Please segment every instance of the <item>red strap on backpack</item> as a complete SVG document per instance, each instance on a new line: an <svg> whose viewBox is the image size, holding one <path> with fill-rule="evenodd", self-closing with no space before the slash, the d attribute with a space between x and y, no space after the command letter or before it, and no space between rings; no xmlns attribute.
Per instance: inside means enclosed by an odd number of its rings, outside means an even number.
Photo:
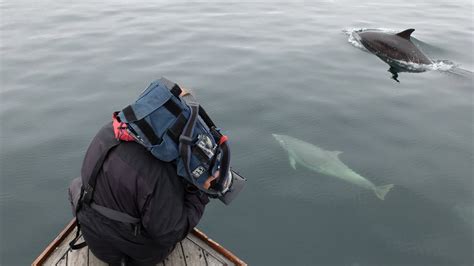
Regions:
<svg viewBox="0 0 474 266"><path fill-rule="evenodd" d="M222 135L220 139L219 140L218 144L221 145L227 141L228 141L228 137L226 135Z"/></svg>
<svg viewBox="0 0 474 266"><path fill-rule="evenodd" d="M131 135L129 133L127 129L127 124L119 121L119 119L117 116L119 112L114 112L112 117L113 123L114 134L116 139L124 141L135 141L134 137Z"/></svg>

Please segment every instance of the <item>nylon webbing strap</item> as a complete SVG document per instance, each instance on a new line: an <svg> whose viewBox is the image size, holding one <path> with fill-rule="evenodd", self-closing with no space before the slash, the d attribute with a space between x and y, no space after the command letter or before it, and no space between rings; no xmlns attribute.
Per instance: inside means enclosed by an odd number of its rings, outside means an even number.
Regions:
<svg viewBox="0 0 474 266"><path fill-rule="evenodd" d="M158 136L155 133L153 129L145 119L143 119L135 121L135 123L143 133L148 140L152 145L157 145L161 143L162 139Z"/></svg>
<svg viewBox="0 0 474 266"><path fill-rule="evenodd" d="M170 137L177 143L179 143L179 138L186 124L187 120L184 114L180 114L173 125L169 128L167 132Z"/></svg>
<svg viewBox="0 0 474 266"><path fill-rule="evenodd" d="M81 235L80 232L80 224L78 220L77 221L77 227L76 234L73 240L69 242L69 245L72 250L75 250L80 249L88 245L87 244L85 241L81 243L77 244L74 244L77 242Z"/></svg>
<svg viewBox="0 0 474 266"><path fill-rule="evenodd" d="M176 84L175 83L173 87L170 91L174 96L178 98L179 96L182 92L181 88Z"/></svg>
<svg viewBox="0 0 474 266"><path fill-rule="evenodd" d="M132 122L137 120L137 118L133 109L129 104L128 106L123 109L122 111L124 115L127 120L127 122Z"/></svg>
<svg viewBox="0 0 474 266"><path fill-rule="evenodd" d="M196 187L210 195L218 195L218 193L203 189L196 183L196 181L191 172L190 166L191 158L191 147L193 139L192 137L194 130L195 125L198 117L199 109L199 105L196 103L188 103L190 108L191 112L190 116L187 122L179 139L179 152L183 162L186 172L190 178L191 181Z"/></svg>
<svg viewBox="0 0 474 266"><path fill-rule="evenodd" d="M217 127L215 125L204 109L200 106L199 107L199 114L200 116L204 121L209 128Z"/></svg>
<svg viewBox="0 0 474 266"><path fill-rule="evenodd" d="M110 151L121 142L112 137L108 137L104 144L105 148L101 155L97 161L90 175L87 183L81 191L81 197L79 200L78 205L76 209L76 216L79 211L82 207L83 204L91 204L95 188L97 181L98 174L102 168L102 166ZM80 224L77 220L77 229L75 237L71 242L70 240L69 244L70 248L74 250L80 249L88 245L84 242L77 244L76 243L80 237Z"/></svg>
<svg viewBox="0 0 474 266"><path fill-rule="evenodd" d="M125 223L136 224L140 223L140 219L129 215L126 213L122 212L93 203L90 204L90 205L92 209L96 210L97 211L104 216L112 220L113 220Z"/></svg>
<svg viewBox="0 0 474 266"><path fill-rule="evenodd" d="M176 117L177 117L181 114L182 110L178 104L171 98L166 102L165 101L164 107L171 113Z"/></svg>
<svg viewBox="0 0 474 266"><path fill-rule="evenodd" d="M105 144L105 148L103 152L96 163L86 185L84 189L84 193L82 197L82 201L87 204L90 204L92 200L97 180L98 174L102 168L102 166L107 156L112 149L117 146L120 142L114 138L111 138L107 140Z"/></svg>
<svg viewBox="0 0 474 266"><path fill-rule="evenodd" d="M155 133L153 129L147 121L143 118L139 120L138 121L135 113L132 107L130 105L125 108L122 111L124 115L127 120L127 124L133 122L142 132L149 142L153 145L157 145L161 143L162 139L158 136Z"/></svg>
<svg viewBox="0 0 474 266"><path fill-rule="evenodd" d="M179 149L180 155L183 161L186 172L189 176L193 184L196 185L195 180L192 174L190 168L191 154L190 147L191 149L193 131L197 120L198 115L198 111L199 105L195 103L189 103L190 108L191 112L190 116L187 122L179 139L180 144L179 145Z"/></svg>

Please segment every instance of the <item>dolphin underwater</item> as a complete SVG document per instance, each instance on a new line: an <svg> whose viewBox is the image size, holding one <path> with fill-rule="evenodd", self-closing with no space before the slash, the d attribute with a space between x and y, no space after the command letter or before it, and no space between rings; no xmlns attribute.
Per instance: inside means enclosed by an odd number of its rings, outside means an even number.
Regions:
<svg viewBox="0 0 474 266"><path fill-rule="evenodd" d="M411 40L411 35L416 29L408 29L396 34L392 34L374 31L370 31L358 32L359 40L364 47L391 66L389 70L393 75L393 77L397 82L398 72L423 72L424 70L409 69L402 63L413 63L427 65L434 63L426 55L421 52Z"/></svg>
<svg viewBox="0 0 474 266"><path fill-rule="evenodd" d="M289 136L283 135L271 134L288 153L290 164L295 170L297 164L301 165L313 171L330 176L336 177L356 185L373 191L379 199L384 200L387 193L391 190L394 185L390 184L381 186L376 186L371 182L351 169L340 160L339 155L343 152L337 151L330 151L324 150L314 145Z"/></svg>

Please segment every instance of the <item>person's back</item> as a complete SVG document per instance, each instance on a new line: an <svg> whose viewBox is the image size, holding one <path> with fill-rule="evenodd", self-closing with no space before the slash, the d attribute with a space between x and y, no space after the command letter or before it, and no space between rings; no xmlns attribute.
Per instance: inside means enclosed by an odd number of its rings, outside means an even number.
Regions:
<svg viewBox="0 0 474 266"><path fill-rule="evenodd" d="M127 214L140 220L137 225L117 221L107 218L86 204L77 215L84 237L92 252L100 259L112 265L119 264L124 257L130 265L153 265L163 260L172 250L175 244L184 238L199 221L209 200L205 194L189 187L182 178L177 175L176 166L172 163L163 162L157 159L141 145L135 142L121 142L118 146L111 150L106 158L98 175L93 198L94 204L112 209ZM92 171L100 157L104 152L106 142L115 137L111 123L102 128L91 143L85 157L81 174L83 178L91 175Z"/></svg>

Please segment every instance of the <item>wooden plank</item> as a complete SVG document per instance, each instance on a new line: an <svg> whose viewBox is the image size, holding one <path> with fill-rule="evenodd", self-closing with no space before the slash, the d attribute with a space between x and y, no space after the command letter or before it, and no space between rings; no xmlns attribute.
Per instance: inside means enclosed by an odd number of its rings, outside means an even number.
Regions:
<svg viewBox="0 0 474 266"><path fill-rule="evenodd" d="M188 234L187 238L194 243L202 248L203 250L204 255L207 253L212 256L220 262L219 266L220 265L235 265L235 263L234 263L215 250L210 246L209 247L208 243L202 240L196 236L192 234Z"/></svg>
<svg viewBox="0 0 474 266"><path fill-rule="evenodd" d="M178 243L173 251L163 263L157 264L161 266L178 265L186 265L186 255L188 259L188 265L204 265L200 264L203 258L207 264L214 265L248 265L232 253L214 241L198 230L194 229L183 243ZM70 265L85 265L89 260L89 265L94 266L105 266L106 264L98 259L86 248L79 251L72 251L68 254L69 248L69 242L75 237L76 229L76 221L74 218L59 235L48 246L32 264L33 266L46 265L61 265L65 264ZM183 246L186 250L186 254L183 253ZM202 257L198 256L200 251L202 253ZM73 263L67 260L72 258ZM192 248L194 244L197 248ZM77 263L73 260L79 260Z"/></svg>
<svg viewBox="0 0 474 266"><path fill-rule="evenodd" d="M73 240L75 236L76 232L76 228L74 228L74 229L62 242L50 255L44 262L44 264L35 264L38 265L54 265L68 252L69 248L69 242Z"/></svg>
<svg viewBox="0 0 474 266"><path fill-rule="evenodd" d="M52 254L54 252L55 252L59 245L69 236L76 226L76 220L74 217L69 223L60 233L46 248L35 260L32 264L32 266L43 265L48 259Z"/></svg>
<svg viewBox="0 0 474 266"><path fill-rule="evenodd" d="M95 256L89 248L87 248L89 255L89 266L108 266L108 264L102 261Z"/></svg>
<svg viewBox="0 0 474 266"><path fill-rule="evenodd" d="M184 258L184 255L182 251L181 243L177 243L174 249L171 253L164 261L164 265L167 266L186 266L186 262Z"/></svg>
<svg viewBox="0 0 474 266"><path fill-rule="evenodd" d="M51 264L51 265L60 266L67 266L67 260L68 258L66 254L64 257L55 264ZM49 265L45 263L44 265Z"/></svg>
<svg viewBox="0 0 474 266"><path fill-rule="evenodd" d="M206 261L208 266L215 266L230 265L226 263L219 260L213 256L208 252L207 251L203 251L205 258Z"/></svg>
<svg viewBox="0 0 474 266"><path fill-rule="evenodd" d="M210 238L202 232L196 228L195 227L191 233L191 234L195 236L206 243L206 244L218 253L226 258L232 262L231 264L246 266L247 264L236 256L231 252L223 247L219 244Z"/></svg>
<svg viewBox="0 0 474 266"><path fill-rule="evenodd" d="M203 266L207 265L204 256L202 248L187 238L185 238L181 243L187 266Z"/></svg>

